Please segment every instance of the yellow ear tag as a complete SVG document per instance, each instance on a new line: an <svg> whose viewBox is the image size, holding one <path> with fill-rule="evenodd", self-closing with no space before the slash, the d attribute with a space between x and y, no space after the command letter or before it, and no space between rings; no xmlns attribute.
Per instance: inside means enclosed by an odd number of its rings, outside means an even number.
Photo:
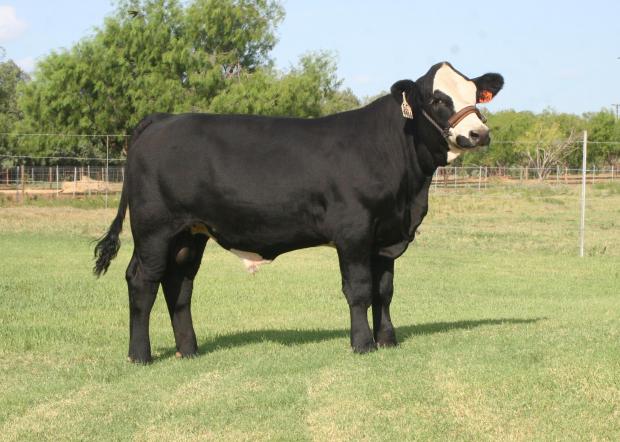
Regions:
<svg viewBox="0 0 620 442"><path fill-rule="evenodd" d="M408 103L406 99L406 95L404 91L402 93L403 101L402 99L401 109L403 117L409 119L413 119L413 112L411 107Z"/></svg>

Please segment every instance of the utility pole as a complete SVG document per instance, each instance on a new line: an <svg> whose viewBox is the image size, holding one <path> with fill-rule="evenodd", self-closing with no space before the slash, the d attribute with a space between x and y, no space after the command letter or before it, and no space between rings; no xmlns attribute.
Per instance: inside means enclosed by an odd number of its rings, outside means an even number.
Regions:
<svg viewBox="0 0 620 442"><path fill-rule="evenodd" d="M613 107L614 105L616 112L615 112L616 114L616 120L620 119L619 118L619 112L620 104L612 104Z"/></svg>

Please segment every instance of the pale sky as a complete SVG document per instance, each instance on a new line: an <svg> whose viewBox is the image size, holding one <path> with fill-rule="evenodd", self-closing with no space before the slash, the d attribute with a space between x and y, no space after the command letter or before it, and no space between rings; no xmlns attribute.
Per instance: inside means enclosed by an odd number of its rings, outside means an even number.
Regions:
<svg viewBox="0 0 620 442"><path fill-rule="evenodd" d="M337 54L340 78L360 97L373 95L386 90L398 79L419 77L435 62L446 60L467 75L474 77L490 71L499 72L506 78L505 88L488 107L492 110L508 109L540 111L549 107L561 112L579 113L598 110L620 101L620 2L616 0L563 1L525 0L502 2L435 0L414 1L328 0L284 0L286 18L278 29L279 43L271 54L279 68L286 68L296 63L300 55L311 50L327 50ZM6 49L6 56L31 72L37 60L55 49L67 48L102 25L104 17L114 10L114 3L109 0L0 0L0 45Z"/></svg>

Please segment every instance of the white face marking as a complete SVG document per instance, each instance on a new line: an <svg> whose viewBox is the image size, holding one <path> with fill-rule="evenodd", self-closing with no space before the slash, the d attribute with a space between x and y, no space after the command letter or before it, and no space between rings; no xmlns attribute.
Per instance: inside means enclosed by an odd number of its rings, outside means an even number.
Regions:
<svg viewBox="0 0 620 442"><path fill-rule="evenodd" d="M445 64L436 71L433 83L433 93L438 90L450 96L453 102L455 113L467 106L476 105L476 99L477 89L475 83L466 79L455 71L449 65ZM450 152L457 155L451 158L448 154L448 162L454 160L458 155L464 151L457 145L456 140L459 135L469 138L470 131L483 131L488 130L487 126L481 121L475 113L470 113L451 130L451 135L449 139Z"/></svg>
<svg viewBox="0 0 620 442"><path fill-rule="evenodd" d="M267 264L271 263L271 260L266 260L258 254L253 252L242 251L235 249L230 249L230 251L241 259L247 271L251 274L256 273L259 269L260 265Z"/></svg>
<svg viewBox="0 0 620 442"><path fill-rule="evenodd" d="M460 156L460 152L457 152L451 149L447 154L447 163L450 163Z"/></svg>

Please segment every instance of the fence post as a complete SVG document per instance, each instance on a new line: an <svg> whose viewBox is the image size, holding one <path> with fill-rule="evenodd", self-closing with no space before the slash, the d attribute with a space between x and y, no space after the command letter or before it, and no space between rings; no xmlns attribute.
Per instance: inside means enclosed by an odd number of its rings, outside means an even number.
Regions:
<svg viewBox="0 0 620 442"><path fill-rule="evenodd" d="M558 164L556 167L556 184L559 184L560 166Z"/></svg>
<svg viewBox="0 0 620 442"><path fill-rule="evenodd" d="M479 167L479 172L478 187L478 191L482 190L481 189L482 173L482 166Z"/></svg>
<svg viewBox="0 0 620 442"><path fill-rule="evenodd" d="M457 186L457 169L454 165L453 167L454 177L454 188L458 187Z"/></svg>
<svg viewBox="0 0 620 442"><path fill-rule="evenodd" d="M582 161L582 175L581 198L581 207L580 230L580 257L584 257L585 235L585 204L586 182L586 177L587 171L586 167L587 161L587 131L584 131L583 138Z"/></svg>
<svg viewBox="0 0 620 442"><path fill-rule="evenodd" d="M75 198L77 190L77 167L74 167L74 179L73 194L73 198Z"/></svg>
<svg viewBox="0 0 620 442"><path fill-rule="evenodd" d="M87 165L87 173L88 181L87 179L88 192L88 196L90 199L91 193L91 187L90 182L91 184L90 177L90 165Z"/></svg>
<svg viewBox="0 0 620 442"><path fill-rule="evenodd" d="M596 183L595 182L596 167L597 166L593 165L592 174L592 184Z"/></svg>
<svg viewBox="0 0 620 442"><path fill-rule="evenodd" d="M22 197L22 204L25 200L25 166L22 166L21 171L21 183L22 191L21 189Z"/></svg>
<svg viewBox="0 0 620 442"><path fill-rule="evenodd" d="M56 198L60 197L59 196L60 191L59 182L59 167L60 166L56 165Z"/></svg>
<svg viewBox="0 0 620 442"><path fill-rule="evenodd" d="M106 156L105 177L105 207L107 210L108 206L108 198L109 176L109 137L110 136L106 135Z"/></svg>
<svg viewBox="0 0 620 442"><path fill-rule="evenodd" d="M16 197L16 202L19 202L19 182L20 170L20 166L16 166L15 177L15 186L16 192L15 199Z"/></svg>
<svg viewBox="0 0 620 442"><path fill-rule="evenodd" d="M611 169L611 182L615 181L614 180L614 167L612 164Z"/></svg>

